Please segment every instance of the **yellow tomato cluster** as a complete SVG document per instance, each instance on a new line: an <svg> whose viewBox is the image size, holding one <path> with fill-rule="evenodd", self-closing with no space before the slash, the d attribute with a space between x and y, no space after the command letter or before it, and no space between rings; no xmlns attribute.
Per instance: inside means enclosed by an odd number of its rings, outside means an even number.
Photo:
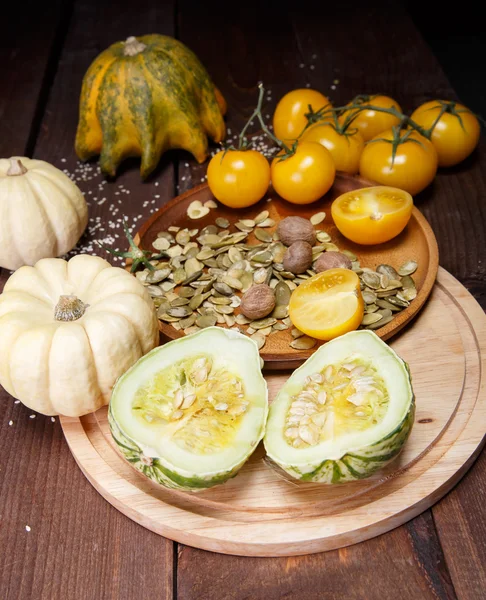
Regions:
<svg viewBox="0 0 486 600"><path fill-rule="evenodd" d="M320 199L332 186L337 171L352 174L358 173L367 179L383 185L401 189L413 195L418 194L433 181L439 166L451 166L459 163L472 153L479 140L480 130L479 121L471 111L459 103L436 100L424 103L409 116L402 114L400 105L392 98L384 95L358 96L344 107L333 109L328 98L316 90L296 89L283 96L277 105L273 118L274 136L265 128L259 109L253 114L258 116L265 132L283 148L269 164L266 158L256 150L244 149L229 149L214 156L210 162L207 175L210 188L217 199L225 205L236 208L246 207L256 203L265 195L271 182L275 191L283 198L294 204L308 204Z"/></svg>

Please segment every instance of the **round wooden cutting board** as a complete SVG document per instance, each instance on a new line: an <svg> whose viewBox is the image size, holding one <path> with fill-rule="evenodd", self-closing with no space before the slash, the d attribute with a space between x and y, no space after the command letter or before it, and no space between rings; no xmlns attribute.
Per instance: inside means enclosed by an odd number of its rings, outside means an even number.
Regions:
<svg viewBox="0 0 486 600"><path fill-rule="evenodd" d="M79 419L61 417L65 437L78 464L91 483L111 504L133 520L159 534L188 545L223 553L253 556L283 556L305 554L338 548L368 539L404 523L436 502L462 477L481 449L486 426L486 393L484 375L486 364L486 317L482 309L462 285L443 269L439 269L437 282L427 303L415 321L392 340L391 346L410 365L417 406L415 426L399 459L367 480L332 486L287 481L265 463L261 445L236 477L221 486L196 494L173 491L157 486L136 471L118 454L109 432L106 408ZM282 372L266 375L272 399L289 374Z"/></svg>
<svg viewBox="0 0 486 600"><path fill-rule="evenodd" d="M408 260L415 260L419 266L413 275L418 293L416 298L401 313L395 313L393 320L375 331L384 340L389 339L416 316L432 290L438 269L438 248L434 233L421 212L415 206L408 225L400 235L384 244L365 246L352 243L341 235L332 220L331 205L335 198L346 192L376 184L356 176L338 173L331 189L321 200L309 205L290 204L271 191L257 204L248 208L235 210L218 203L217 208L201 219L191 220L187 214L188 207L195 199L203 203L215 199L207 184L200 185L173 199L150 217L137 234L136 241L145 250L154 250L152 245L158 234L172 226L190 229L196 228L200 229L213 224L217 216L229 220L231 231L239 231L232 225L240 219L252 219L264 209L277 224L287 216L300 216L308 219L315 213L323 211L327 214L324 222L316 226L316 230L325 230L340 250L350 250L356 255L363 267L375 268L384 262L397 268ZM295 350L289 345L293 338L289 330L272 333L260 353L269 370L294 369L304 362L324 342L320 342L311 350ZM183 336L183 332L175 330L170 323L159 321L162 342ZM248 239L250 244L259 244L252 233Z"/></svg>

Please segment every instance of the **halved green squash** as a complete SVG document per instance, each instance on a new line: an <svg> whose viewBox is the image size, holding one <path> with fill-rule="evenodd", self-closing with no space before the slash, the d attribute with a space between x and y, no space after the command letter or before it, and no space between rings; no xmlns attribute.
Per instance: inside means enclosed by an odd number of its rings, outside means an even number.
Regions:
<svg viewBox="0 0 486 600"><path fill-rule="evenodd" d="M361 330L349 333L333 340L320 347L287 381L271 405L264 442L268 459L292 477L304 481L328 483L339 483L367 477L395 458L402 448L410 433L414 421L415 405L410 373L406 363L372 331Z"/></svg>
<svg viewBox="0 0 486 600"><path fill-rule="evenodd" d="M194 491L220 484L233 477L255 449L263 436L268 412L267 385L261 373L258 349L254 341L237 332L216 327L209 328L166 344L154 350L141 359L116 382L109 406L109 422L113 437L123 455L135 468L154 481L168 487Z"/></svg>

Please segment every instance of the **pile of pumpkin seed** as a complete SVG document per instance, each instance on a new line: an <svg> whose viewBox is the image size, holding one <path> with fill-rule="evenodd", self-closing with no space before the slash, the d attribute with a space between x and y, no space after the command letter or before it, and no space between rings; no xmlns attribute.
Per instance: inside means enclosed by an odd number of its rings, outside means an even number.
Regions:
<svg viewBox="0 0 486 600"><path fill-rule="evenodd" d="M301 274L296 275L284 269L283 262L286 247L278 238L275 221L269 217L269 212L265 209L253 219L240 219L231 229L228 219L217 217L214 223L200 230L172 226L158 234L152 246L158 254L165 253L166 258L150 261L155 270L145 269L134 274L148 290L156 307L159 320L188 335L210 326L218 325L237 330L252 337L257 343L259 348L263 348L269 335L282 330L291 329L291 347L296 350L309 350L318 343L292 326L287 312L291 293L301 283L316 274L312 268ZM391 321L394 314L406 308L416 296L415 284L411 276L418 264L410 260L396 270L390 265L380 265L374 270L360 266L358 258L351 251L343 250L352 262L352 269L359 275L365 307L361 328L377 329ZM275 290L276 304L272 313L263 319L251 320L238 312L241 296L254 284L265 283ZM317 243L313 247L313 264L325 252L339 251L328 233L322 230L316 230ZM325 219L325 213L318 213L310 219L315 227ZM250 243L250 234L256 239Z"/></svg>

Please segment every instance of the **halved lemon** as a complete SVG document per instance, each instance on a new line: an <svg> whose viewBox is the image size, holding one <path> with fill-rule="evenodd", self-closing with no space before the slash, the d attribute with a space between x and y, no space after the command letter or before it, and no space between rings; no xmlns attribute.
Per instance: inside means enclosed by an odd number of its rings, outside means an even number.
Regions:
<svg viewBox="0 0 486 600"><path fill-rule="evenodd" d="M413 198L409 193L401 189L387 186L374 186L346 192L334 200L331 209L332 216L337 228L347 238L356 243L366 245L379 244L390 240L397 236L404 229L411 217L413 206Z"/></svg>
<svg viewBox="0 0 486 600"><path fill-rule="evenodd" d="M309 336L326 341L358 328L363 317L364 311L364 304L360 289L360 282L356 273L350 270L337 268L327 270L308 279L292 292L289 307L289 316L294 326Z"/></svg>

